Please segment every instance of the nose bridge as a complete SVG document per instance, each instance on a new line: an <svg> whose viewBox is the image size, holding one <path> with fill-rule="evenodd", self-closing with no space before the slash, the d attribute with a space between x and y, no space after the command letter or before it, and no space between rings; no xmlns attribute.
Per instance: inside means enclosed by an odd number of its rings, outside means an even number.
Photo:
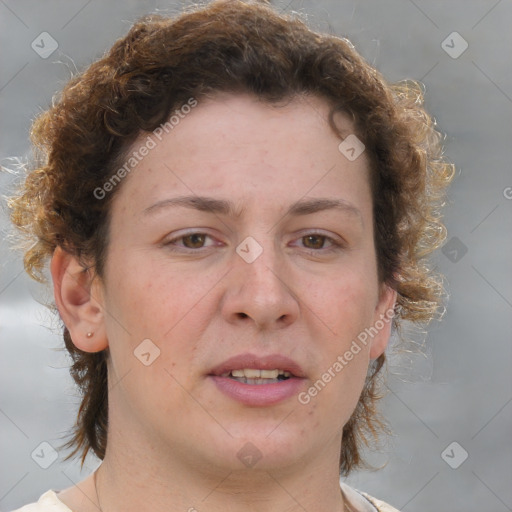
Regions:
<svg viewBox="0 0 512 512"><path fill-rule="evenodd" d="M283 272L282 260L271 239L268 235L261 243L250 237L249 237L237 247L237 253L241 260L236 263L241 267L242 286L246 288L250 288L255 298L259 298L260 295L268 300L275 300L275 296L283 293L283 278L279 276L279 271Z"/></svg>
<svg viewBox="0 0 512 512"><path fill-rule="evenodd" d="M242 318L251 320L260 327L268 327L280 325L288 325L298 316L299 308L293 292L287 283L285 261L279 251L275 246L270 236L260 236L261 243L254 238L248 237L240 243L233 257L233 269L226 292L223 308L224 315L231 321Z"/></svg>

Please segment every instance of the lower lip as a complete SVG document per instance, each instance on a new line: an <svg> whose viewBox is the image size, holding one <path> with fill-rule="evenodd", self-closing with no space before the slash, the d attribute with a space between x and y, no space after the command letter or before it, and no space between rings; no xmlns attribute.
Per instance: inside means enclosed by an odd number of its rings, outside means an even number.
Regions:
<svg viewBox="0 0 512 512"><path fill-rule="evenodd" d="M276 383L262 384L247 384L240 382L228 377L211 376L219 390L231 398L243 404L251 406L268 406L276 404L292 397L297 396L303 386L303 379L294 377Z"/></svg>

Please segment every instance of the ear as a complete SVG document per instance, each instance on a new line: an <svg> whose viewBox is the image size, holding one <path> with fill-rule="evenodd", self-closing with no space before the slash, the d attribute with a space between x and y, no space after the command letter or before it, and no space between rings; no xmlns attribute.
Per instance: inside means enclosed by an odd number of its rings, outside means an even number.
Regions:
<svg viewBox="0 0 512 512"><path fill-rule="evenodd" d="M370 359L377 359L385 350L388 344L391 334L392 321L394 316L394 309L397 297L397 292L386 284L383 284L380 293L379 300L376 307L371 331L376 333L372 339L370 351Z"/></svg>
<svg viewBox="0 0 512 512"><path fill-rule="evenodd" d="M94 279L94 273L89 269L84 268L79 262L77 258L58 246L54 252L50 267L53 282L55 302L63 321L70 333L72 341L77 348L86 352L97 352L107 348L108 342L105 331L102 287L98 283L98 279Z"/></svg>

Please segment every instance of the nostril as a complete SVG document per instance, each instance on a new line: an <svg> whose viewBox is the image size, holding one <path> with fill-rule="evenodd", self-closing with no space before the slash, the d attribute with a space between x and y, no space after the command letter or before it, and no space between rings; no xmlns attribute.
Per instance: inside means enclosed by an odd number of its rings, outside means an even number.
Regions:
<svg viewBox="0 0 512 512"><path fill-rule="evenodd" d="M239 312L238 315L240 318L244 318L248 317L248 315L242 312Z"/></svg>

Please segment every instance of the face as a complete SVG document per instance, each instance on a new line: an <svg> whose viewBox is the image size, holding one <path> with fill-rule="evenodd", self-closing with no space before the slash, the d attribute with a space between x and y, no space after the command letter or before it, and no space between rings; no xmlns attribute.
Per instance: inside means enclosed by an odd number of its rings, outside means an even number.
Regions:
<svg viewBox="0 0 512 512"><path fill-rule="evenodd" d="M379 284L373 238L372 205L366 155L350 160L338 148L340 140L327 125L328 105L315 97L299 98L279 107L263 104L251 96L219 95L201 102L160 138L129 174L112 203L109 246L103 279L97 285L103 313L102 322L110 348L110 430L141 441L149 451L191 464L220 469L242 468L246 456L261 456L257 467L276 468L324 458L338 462L342 428L355 408L364 383L369 361L383 353L390 327L374 328L393 304L394 293ZM341 116L336 121L347 136L353 127ZM131 147L134 152L148 141L146 133ZM378 333L361 341L372 326Z"/></svg>

